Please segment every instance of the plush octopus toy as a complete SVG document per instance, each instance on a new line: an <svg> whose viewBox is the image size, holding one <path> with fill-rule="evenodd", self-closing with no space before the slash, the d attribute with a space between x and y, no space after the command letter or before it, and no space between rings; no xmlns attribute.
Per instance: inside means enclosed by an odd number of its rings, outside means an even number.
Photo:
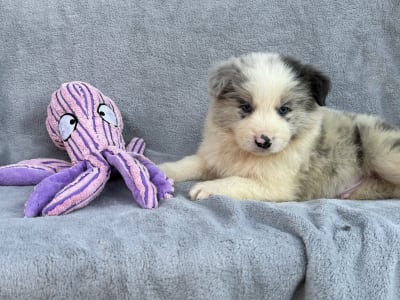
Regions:
<svg viewBox="0 0 400 300"><path fill-rule="evenodd" d="M16 164L0 167L0 185L36 185L25 206L25 217L32 217L43 215L52 216L66 214L87 205L100 194L111 175L119 172L130 190L139 206L143 208L157 208L159 200L171 197L173 192L173 184L159 168L143 155L145 144L142 138L134 138L126 147L122 135L123 124L121 114L114 102L91 85L83 82L72 82L63 84L61 88L54 92L48 107L46 125L49 134L56 146L68 152L71 162L55 159L34 159L22 161Z"/></svg>

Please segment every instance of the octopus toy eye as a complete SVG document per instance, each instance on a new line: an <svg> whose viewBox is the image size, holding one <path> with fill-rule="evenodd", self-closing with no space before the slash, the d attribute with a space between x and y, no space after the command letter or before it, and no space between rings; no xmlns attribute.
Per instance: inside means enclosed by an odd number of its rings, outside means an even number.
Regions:
<svg viewBox="0 0 400 300"><path fill-rule="evenodd" d="M117 118L114 112L111 108L104 104L100 104L97 111L102 119L108 123L116 127L118 126Z"/></svg>
<svg viewBox="0 0 400 300"><path fill-rule="evenodd" d="M78 119L74 115L70 114L64 114L61 118L59 122L59 131L61 136L64 141L67 141L71 136L71 135L76 128L76 127L78 123Z"/></svg>

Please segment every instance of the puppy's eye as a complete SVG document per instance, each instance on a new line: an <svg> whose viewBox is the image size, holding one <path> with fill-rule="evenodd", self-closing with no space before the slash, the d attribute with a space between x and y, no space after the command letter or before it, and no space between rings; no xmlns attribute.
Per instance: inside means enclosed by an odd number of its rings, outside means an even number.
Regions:
<svg viewBox="0 0 400 300"><path fill-rule="evenodd" d="M253 109L250 104L246 103L243 104L242 105L241 103L240 108L243 112L248 114L252 112L253 110Z"/></svg>
<svg viewBox="0 0 400 300"><path fill-rule="evenodd" d="M282 107L278 108L278 114L282 116L284 116L290 112L292 110L289 107L285 106L280 106Z"/></svg>

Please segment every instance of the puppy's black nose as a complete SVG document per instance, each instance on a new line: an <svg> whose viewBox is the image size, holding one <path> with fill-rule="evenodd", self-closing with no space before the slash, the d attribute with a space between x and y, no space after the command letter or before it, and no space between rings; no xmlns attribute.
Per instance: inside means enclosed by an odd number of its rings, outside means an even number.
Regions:
<svg viewBox="0 0 400 300"><path fill-rule="evenodd" d="M261 136L256 138L255 141L256 145L260 148L267 149L272 145L271 140L268 136L262 135Z"/></svg>

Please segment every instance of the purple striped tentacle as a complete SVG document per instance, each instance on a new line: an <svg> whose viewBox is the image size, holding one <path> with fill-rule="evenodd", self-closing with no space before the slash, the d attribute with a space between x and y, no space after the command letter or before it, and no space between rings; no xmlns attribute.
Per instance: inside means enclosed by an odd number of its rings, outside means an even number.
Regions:
<svg viewBox="0 0 400 300"><path fill-rule="evenodd" d="M168 178L164 172L154 164L151 160L144 156L140 154L134 153L133 152L129 154L136 159L142 164L146 167L150 175L150 179L157 189L157 194L159 199L164 199L173 197L174 188L173 184L173 180Z"/></svg>
<svg viewBox="0 0 400 300"><path fill-rule="evenodd" d="M8 165L0 168L0 185L33 185L37 184L46 178L56 173L71 167L71 163L65 161L54 159L32 159L22 161L16 164Z"/></svg>
<svg viewBox="0 0 400 300"><path fill-rule="evenodd" d="M89 204L94 198L100 194L109 178L110 174L110 171L103 168L94 168L89 163L86 171L82 173L74 180L57 193L52 200L42 209L42 214L52 216L65 214Z"/></svg>
<svg viewBox="0 0 400 300"><path fill-rule="evenodd" d="M87 168L86 162L82 162L72 167L52 175L42 180L35 188L30 197L26 203L25 208L25 217L34 217L39 215L44 207L48 204L59 191L72 182Z"/></svg>
<svg viewBox="0 0 400 300"><path fill-rule="evenodd" d="M126 151L128 152L132 152L140 154L143 154L144 152L145 147L146 143L145 142L142 138L134 137L129 143L126 147Z"/></svg>
<svg viewBox="0 0 400 300"><path fill-rule="evenodd" d="M108 179L107 180L102 182L99 179L98 183L99 183L95 189L93 190L88 198L84 199L80 202L78 202L75 204L69 207L68 209L61 213L62 215L67 214L73 211L88 205L91 202L102 192ZM107 175L105 176L109 177L111 172L112 171L107 171L106 173ZM54 215L57 215L55 212Z"/></svg>
<svg viewBox="0 0 400 300"><path fill-rule="evenodd" d="M63 160L50 158L37 158L39 159L34 159L26 160L19 162L21 163L38 166L45 168L53 170L55 172L59 172L65 169L72 167L72 163Z"/></svg>
<svg viewBox="0 0 400 300"><path fill-rule="evenodd" d="M108 150L102 152L108 162L118 170L123 178L126 184L131 191L136 201L140 207L145 208L154 208L158 207L157 194L156 188L150 180L150 176L146 168L138 161L125 152L117 153L115 154Z"/></svg>

